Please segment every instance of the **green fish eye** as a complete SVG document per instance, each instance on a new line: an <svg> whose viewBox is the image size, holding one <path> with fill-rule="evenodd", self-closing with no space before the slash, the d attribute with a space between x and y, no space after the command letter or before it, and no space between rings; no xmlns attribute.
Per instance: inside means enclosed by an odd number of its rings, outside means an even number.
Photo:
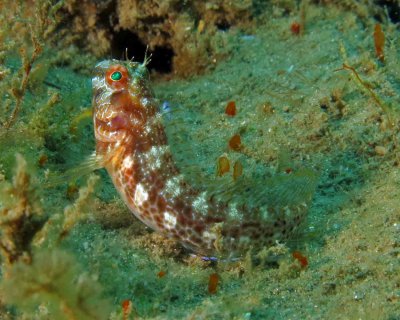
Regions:
<svg viewBox="0 0 400 320"><path fill-rule="evenodd" d="M122 73L120 71L116 71L112 73L110 77L112 81L117 81L121 80L122 76Z"/></svg>

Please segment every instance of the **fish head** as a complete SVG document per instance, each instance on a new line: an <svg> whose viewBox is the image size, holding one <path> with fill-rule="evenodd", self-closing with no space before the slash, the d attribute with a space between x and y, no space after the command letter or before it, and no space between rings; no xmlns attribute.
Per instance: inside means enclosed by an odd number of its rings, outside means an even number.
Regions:
<svg viewBox="0 0 400 320"><path fill-rule="evenodd" d="M93 108L93 118L95 135L97 142L108 143L120 143L127 142L131 143L137 140L146 132L145 128L150 118L155 115L156 109L151 88L149 82L149 75L145 63L140 63L129 61L121 61L112 59L103 61L97 64L94 71L94 77L92 78L93 98L92 102Z"/></svg>

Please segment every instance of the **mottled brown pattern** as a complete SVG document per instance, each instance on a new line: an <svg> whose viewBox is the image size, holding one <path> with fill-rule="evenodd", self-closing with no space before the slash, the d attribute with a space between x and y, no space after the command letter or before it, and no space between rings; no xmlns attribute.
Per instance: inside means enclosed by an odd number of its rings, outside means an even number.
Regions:
<svg viewBox="0 0 400 320"><path fill-rule="evenodd" d="M168 236L178 240L186 247L203 254L219 254L224 255L239 254L250 248L260 248L266 245L271 245L274 241L286 238L301 221L307 210L307 203L299 200L297 204L284 207L268 206L250 209L244 203L237 206L222 202L205 190L197 190L187 183L176 166L169 151L167 137L148 83L148 75L144 64L112 60L99 63L96 68L96 75L93 79L93 92L94 124L96 140L96 154L104 160L104 165L112 178L116 187L130 209L137 217L152 228ZM116 82L110 78L115 70L123 70L121 82Z"/></svg>

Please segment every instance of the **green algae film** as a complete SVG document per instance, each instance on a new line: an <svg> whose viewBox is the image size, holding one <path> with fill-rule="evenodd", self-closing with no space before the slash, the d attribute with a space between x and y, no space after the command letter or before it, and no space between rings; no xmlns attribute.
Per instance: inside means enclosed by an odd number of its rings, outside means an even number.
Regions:
<svg viewBox="0 0 400 320"><path fill-rule="evenodd" d="M210 296L207 290L209 275L214 272L206 264L184 259L180 247L141 226L119 200L112 183L104 172L99 172L96 199L84 216L59 243L44 241L52 254L32 255L38 259L29 272L30 265L20 261L24 268L12 273L2 266L2 274L16 275L8 282L17 289L23 284L17 281L21 270L35 278L52 268L48 262L52 255L81 266L62 279L77 281L89 273L91 283L101 284L113 310L112 319L122 315L121 304L128 299L132 302L134 315L146 319L204 318L214 319L286 319L291 318L314 319L394 319L398 318L399 284L399 178L392 135L397 135L397 124L390 130L384 113L375 105L365 88L359 85L350 72L333 72L345 63L355 68L361 77L393 112L392 119L397 119L398 85L398 30L385 20L385 14L370 5L352 2L342 2L319 8L309 4L304 32L301 36L293 35L289 26L298 19L296 6L285 3L286 7L277 6L261 21L255 21L258 30L235 34L234 28L217 34L230 48L229 62L217 59L213 72L185 81L158 81L155 88L160 101L169 101L172 107L185 106L185 121L178 121L180 134L172 132L173 153L181 169L190 172L192 162L197 164L195 173L215 179L215 160L226 152L232 165L237 159L243 164L243 176L251 174L250 180L269 177L290 167L295 174L298 164L318 168L319 185L306 223L296 238L259 255L271 268L255 266L247 260L216 270L221 279L217 294ZM39 177L48 169L55 171L61 166L72 167L93 150L92 127L87 119L80 122L73 136L69 131L71 120L90 106L89 72L94 64L93 58L81 57L79 50L66 46L51 55L63 68L48 67L50 78L62 90L35 82L35 96L28 89L21 105L21 112L8 135L1 137L1 183L3 188L12 185L15 151L21 152ZM22 299L0 299L1 315L6 318L36 316L40 318L50 317L48 311L63 306L58 299L52 299L52 306L41 305L29 295ZM35 184L33 172L30 187L39 195L43 216L64 217L64 207L72 203L65 198L65 189L45 190L40 183ZM376 21L372 18L376 13L384 19L380 22L386 39L384 47L385 63L381 64L376 55L373 36ZM11 81L4 64L1 71L2 102L11 106L2 118L2 124L12 110L13 97L7 96ZM228 138L240 133L243 148L240 153L227 149ZM60 100L53 108L46 108L49 90L59 90ZM295 249L308 259L308 267L302 270L291 254ZM224 114L227 101L236 101L239 111L233 118ZM1 194L12 209L19 200L5 192ZM8 34L20 42L30 39L15 32ZM154 274L161 269L168 270L168 276L160 279ZM211 39L207 20L201 36ZM49 156L41 168L36 168L42 154ZM62 221L54 218L45 225L62 226ZM71 259L63 259L57 250L67 251ZM278 155L283 151L290 155L288 162ZM54 281L52 285L62 289L64 281ZM81 292L73 290L67 297L79 297ZM17 65L9 75L20 76ZM93 292L93 300L99 304L101 297ZM15 56L16 51L2 53L8 57ZM219 178L231 182L231 174ZM346 54L340 48L339 42L343 43ZM87 75L73 73L72 68ZM190 158L190 145L195 156ZM183 143L182 136L191 142Z"/></svg>

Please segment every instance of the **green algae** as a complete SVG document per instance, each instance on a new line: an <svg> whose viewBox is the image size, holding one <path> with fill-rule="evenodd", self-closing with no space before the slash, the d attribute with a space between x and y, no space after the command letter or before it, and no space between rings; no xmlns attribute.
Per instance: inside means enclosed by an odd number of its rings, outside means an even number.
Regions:
<svg viewBox="0 0 400 320"><path fill-rule="evenodd" d="M218 36L227 40L231 47L229 59L220 61L213 72L186 80L165 81L161 76L155 83L156 94L160 101L168 101L172 107L170 128L180 127L171 133L171 142L181 166L190 168L195 164L197 170L209 177L215 174L216 159L223 153L243 162L245 175L272 175L280 166L280 152L285 151L294 165L310 167L319 173L318 188L306 223L296 238L277 248L279 260L255 265L252 259L214 264L193 259L177 245L156 236L135 220L121 202L108 176L101 170L95 196L85 193L85 177L68 193L66 186L49 189L44 186L45 176L79 164L94 148L90 119L82 119L74 131L70 125L90 105L91 93L89 77L46 60L54 48L48 44L32 72L33 78L26 91L18 118L10 130L0 130L0 180L2 190L10 190L15 178L15 153L21 153L28 163L28 167L19 166L20 177L24 171L31 179L13 187L25 191L12 199L3 191L0 202L0 212L15 207L16 199L24 203L36 203L42 222L28 233L34 241L21 249L19 261L7 266L7 254L2 255L0 303L1 318L122 319L121 303L128 298L133 304L132 318L155 319L369 319L395 319L400 315L399 298L400 277L399 178L393 134L398 135L396 114L399 94L398 31L388 22L382 27L390 40L383 66L376 61L372 40L373 24L372 15L357 16L338 7L308 7L306 29L301 37L292 35L289 27L294 18L280 15L281 6L257 20L252 30L230 30ZM333 72L345 63L340 45L346 48L346 58L374 88L381 99L392 107L396 121L392 132L385 124L385 116L347 72ZM9 115L9 77L1 80L2 124ZM228 151L227 140L238 131L242 137L245 155ZM207 290L208 276L217 271L221 281L216 295L210 296ZM299 250L309 258L309 267L303 271L289 253L293 249ZM21 65L6 49L2 68L18 71ZM52 286L54 291L42 290L36 297L30 293L36 279ZM228 119L224 114L224 106L233 99L238 107L238 115ZM75 300L82 294L91 296L84 308L90 312L83 316ZM80 280L91 290L82 292L70 285ZM62 278L51 275L64 269L60 267L70 266ZM75 210L72 221L66 224L69 210ZM84 55L76 58L84 65L89 59ZM385 148L386 153L376 153L377 145ZM6 230L2 225L0 236L3 241ZM161 279L157 275L161 269L167 273ZM40 158L44 153L48 159L41 165ZM29 215L29 211L22 209L21 215ZM67 303L71 313L62 308Z"/></svg>
<svg viewBox="0 0 400 320"><path fill-rule="evenodd" d="M28 314L38 313L39 318L74 319L107 319L112 309L109 302L101 297L101 288L97 281L92 279L88 274L79 269L79 264L72 255L62 251L53 249L49 252L43 251L37 252L33 258L32 264L27 264L21 261L17 262L12 268L7 275L7 279L3 281L1 289L8 294L4 295L6 302L17 306ZM38 306L42 306L41 311L37 312ZM75 279L77 274L79 274L79 278Z"/></svg>

